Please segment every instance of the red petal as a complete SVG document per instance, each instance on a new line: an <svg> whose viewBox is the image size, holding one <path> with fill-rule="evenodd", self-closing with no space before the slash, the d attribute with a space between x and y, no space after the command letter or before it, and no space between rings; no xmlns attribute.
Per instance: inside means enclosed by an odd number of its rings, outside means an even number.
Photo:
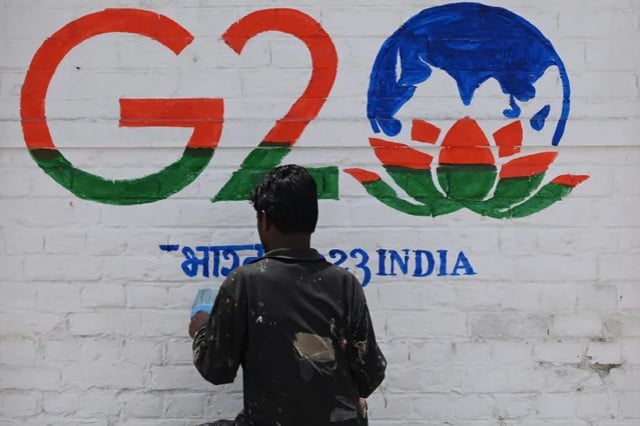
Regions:
<svg viewBox="0 0 640 426"><path fill-rule="evenodd" d="M429 155L414 149L406 145L375 138L369 138L370 143L376 155L385 166L397 166L421 170L429 169L433 158Z"/></svg>
<svg viewBox="0 0 640 426"><path fill-rule="evenodd" d="M556 177L551 183L567 186L573 188L589 178L589 175L576 175L567 174Z"/></svg>
<svg viewBox="0 0 640 426"><path fill-rule="evenodd" d="M430 143L431 144L435 144L441 132L440 128L426 121L420 120L412 120L412 126L411 137L414 141Z"/></svg>
<svg viewBox="0 0 640 426"><path fill-rule="evenodd" d="M484 133L476 121L468 117L466 117L457 121L448 131L443 141L439 159L439 164L479 164L494 165L495 161L491 151L489 142Z"/></svg>
<svg viewBox="0 0 640 426"><path fill-rule="evenodd" d="M503 165L500 172L500 178L527 177L542 173L546 171L551 163L554 161L558 154L557 152L542 152L514 159Z"/></svg>
<svg viewBox="0 0 640 426"><path fill-rule="evenodd" d="M498 154L500 158L519 153L522 145L523 137L523 131L521 121L517 120L499 129L493 133L494 140L499 148Z"/></svg>
<svg viewBox="0 0 640 426"><path fill-rule="evenodd" d="M358 168L349 168L343 170L352 176L361 183L364 184L374 182L380 180L380 176L373 172Z"/></svg>

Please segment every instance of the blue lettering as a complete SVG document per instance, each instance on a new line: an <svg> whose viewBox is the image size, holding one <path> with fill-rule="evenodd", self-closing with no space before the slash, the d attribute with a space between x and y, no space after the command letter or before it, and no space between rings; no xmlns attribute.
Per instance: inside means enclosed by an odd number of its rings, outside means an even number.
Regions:
<svg viewBox="0 0 640 426"><path fill-rule="evenodd" d="M433 255L430 251L424 250L414 250L415 256L415 268L413 276L416 277L425 277L430 275L434 272L435 266L435 260ZM426 268L423 272L423 259L426 260Z"/></svg>
<svg viewBox="0 0 640 426"><path fill-rule="evenodd" d="M438 255L439 253L439 258L440 262L438 276L446 276L447 274L446 268L447 264L447 256L448 250L437 250Z"/></svg>
<svg viewBox="0 0 640 426"><path fill-rule="evenodd" d="M470 263L464 252L460 251L457 258L456 263L451 274L453 276L459 276L458 269L464 269L464 275L477 275Z"/></svg>

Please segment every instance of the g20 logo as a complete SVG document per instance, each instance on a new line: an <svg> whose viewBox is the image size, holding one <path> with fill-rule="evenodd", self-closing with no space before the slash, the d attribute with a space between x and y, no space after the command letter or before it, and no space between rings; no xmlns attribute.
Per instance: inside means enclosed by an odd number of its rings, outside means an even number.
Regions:
<svg viewBox="0 0 640 426"><path fill-rule="evenodd" d="M504 9L472 3L457 3L424 10L408 21L382 45L371 72L367 112L373 132L369 141L386 172L411 199L402 196L378 174L368 170L349 168L344 171L360 181L370 194L392 208L411 215L439 216L464 208L493 217L520 217L535 213L561 199L588 176L562 175L543 185L544 174L558 152L550 151L521 155L526 118L528 128L541 135L553 126L550 144L557 147L564 132L570 104L569 80L563 64L550 42L526 20ZM193 182L208 165L220 140L224 122L224 100L211 98L147 99L120 98L120 127L188 127L194 129L181 158L156 173L135 179L110 180L75 167L56 147L46 122L45 103L48 88L58 66L72 49L92 37L109 33L130 33L148 37L178 54L195 39L185 28L163 15L138 9L107 9L70 22L45 41L34 55L21 92L21 118L25 142L37 164L58 183L80 198L120 205L149 203L167 198ZM265 9L248 14L225 30L222 39L239 55L248 41L266 31L280 31L302 40L311 55L312 72L306 89L243 162L212 201L244 200L261 174L282 163L309 123L318 115L332 89L337 72L338 58L332 39L313 18L295 9ZM401 116L420 85L438 72L456 83L457 92L449 94L470 112L459 117L444 111L451 123L438 125L426 116L439 102L424 97L423 115L412 117L404 124ZM484 132L497 122L472 116L475 92L489 81L497 81L509 101L498 129L492 132L493 145ZM563 87L558 104L547 103L527 117L529 104L537 99L535 84L548 72L557 72ZM319 185L320 198L338 199L338 167L310 168ZM439 151L437 167L432 167L433 156L390 137L404 137Z"/></svg>

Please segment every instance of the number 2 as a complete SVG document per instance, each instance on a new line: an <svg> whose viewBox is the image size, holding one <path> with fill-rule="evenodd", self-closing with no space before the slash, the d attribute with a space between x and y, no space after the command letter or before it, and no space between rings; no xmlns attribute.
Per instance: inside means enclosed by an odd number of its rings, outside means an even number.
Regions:
<svg viewBox="0 0 640 426"><path fill-rule="evenodd" d="M259 34L268 31L280 31L291 35L303 41L311 54L312 66L312 73L306 89L289 110L273 127L254 150L246 157L241 166L211 201L236 200L247 199L251 190L263 174L280 163L300 137L306 127L318 114L330 93L336 77L338 60L334 44L331 39L318 22L309 16L295 9L277 8L256 11L244 17L227 29L222 38L239 55L248 41ZM319 198L338 198L337 167L309 168L318 185Z"/></svg>

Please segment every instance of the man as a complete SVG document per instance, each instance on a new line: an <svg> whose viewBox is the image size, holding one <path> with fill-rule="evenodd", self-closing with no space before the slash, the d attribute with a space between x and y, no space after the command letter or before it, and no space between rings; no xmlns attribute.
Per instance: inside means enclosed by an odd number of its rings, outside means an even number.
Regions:
<svg viewBox="0 0 640 426"><path fill-rule="evenodd" d="M328 262L310 246L311 235L315 230L318 214L317 185L305 168L294 165L277 167L263 177L251 193L251 201L257 213L257 229L266 254L261 258L232 272L222 284L211 315L199 311L190 324L189 331L193 339L194 364L204 378L215 384L232 383L239 365L243 367L244 410L233 423L217 424L303 426L367 425L364 398L368 397L383 380L386 362L377 344L362 286L354 275Z"/></svg>

